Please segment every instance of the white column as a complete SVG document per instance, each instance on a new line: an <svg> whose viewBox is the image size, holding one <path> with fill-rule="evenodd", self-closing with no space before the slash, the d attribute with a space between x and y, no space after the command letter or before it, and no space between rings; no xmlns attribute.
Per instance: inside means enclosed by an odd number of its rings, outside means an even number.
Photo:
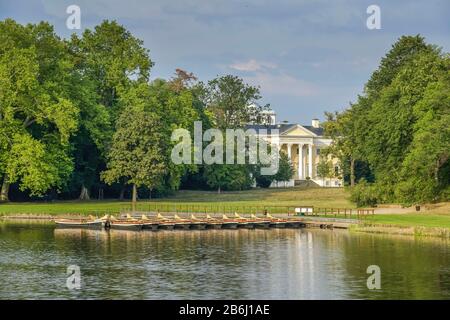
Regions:
<svg viewBox="0 0 450 320"><path fill-rule="evenodd" d="M313 151L312 144L310 144L308 145L309 159L309 176L312 180L313 176Z"/></svg>
<svg viewBox="0 0 450 320"><path fill-rule="evenodd" d="M299 155L298 164L298 177L300 180L303 179L303 144L298 144L299 152L298 157Z"/></svg>
<svg viewBox="0 0 450 320"><path fill-rule="evenodd" d="M291 159L291 148L292 144L288 143L290 144L287 144L288 157L290 161Z"/></svg>

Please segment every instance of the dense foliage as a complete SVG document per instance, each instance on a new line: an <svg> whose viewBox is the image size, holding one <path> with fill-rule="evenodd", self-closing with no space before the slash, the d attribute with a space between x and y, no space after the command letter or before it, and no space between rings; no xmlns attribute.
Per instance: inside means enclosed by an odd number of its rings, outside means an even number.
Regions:
<svg viewBox="0 0 450 320"><path fill-rule="evenodd" d="M335 141L330 151L340 157L342 162L347 164L344 168L351 186L360 179L360 185L353 188L353 199L360 205L372 205L385 202L397 202L408 205L449 199L450 177L450 89L450 57L435 46L427 44L421 36L403 36L395 43L366 84L364 92L351 107L341 113L327 114L328 120L325 126L326 131Z"/></svg>
<svg viewBox="0 0 450 320"><path fill-rule="evenodd" d="M21 25L9 19L0 22L0 182L1 186L0 201L6 201L10 198L24 200L38 197L88 200L92 197L99 198L117 196L124 199L132 190L132 198L166 195L181 187L239 190L250 188L254 182L254 165L234 165L174 164L170 157L175 142L170 140L174 129L185 128L193 133L193 121L202 121L203 131L214 127L222 130L243 128L249 121L257 122L261 120L261 112L269 106L259 106L260 93L259 88L248 85L240 78L230 75L221 76L206 83L201 82L191 73L178 69L172 79L150 81L150 73L153 63L142 41L114 21L105 21L92 30L86 29L81 36L74 35L69 39L60 39L48 23ZM289 173L282 166L285 177Z"/></svg>

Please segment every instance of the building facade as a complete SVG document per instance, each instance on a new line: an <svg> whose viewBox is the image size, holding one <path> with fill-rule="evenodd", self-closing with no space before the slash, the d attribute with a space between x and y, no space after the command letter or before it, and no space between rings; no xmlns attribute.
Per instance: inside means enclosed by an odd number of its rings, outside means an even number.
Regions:
<svg viewBox="0 0 450 320"><path fill-rule="evenodd" d="M342 178L340 174L341 171L338 159L328 156L327 159L331 165L329 177L320 177L317 170L319 162L325 157L320 151L331 144L332 140L328 138L324 137L324 131L317 119L313 119L311 125L303 125L292 123L276 123L274 111L266 111L267 116L267 120L265 124L254 125L248 125L247 129L253 129L265 139L273 141L278 147L283 152L289 157L294 168L294 175L290 181L273 183L271 187L276 187L293 186L302 182L310 180L323 187L340 187L343 185ZM278 130L278 142L274 140L275 133L274 129Z"/></svg>

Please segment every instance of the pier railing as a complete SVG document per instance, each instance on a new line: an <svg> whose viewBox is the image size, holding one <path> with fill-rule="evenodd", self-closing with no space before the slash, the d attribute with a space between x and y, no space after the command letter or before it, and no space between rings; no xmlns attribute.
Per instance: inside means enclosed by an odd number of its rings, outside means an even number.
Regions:
<svg viewBox="0 0 450 320"><path fill-rule="evenodd" d="M276 215L299 216L311 216L337 218L364 219L375 214L375 210L371 208L342 208L320 207L297 205L284 206L270 205L263 205L259 206L251 205L237 205L219 204L215 205L207 204L189 204L185 203L175 204L157 203L147 204L149 203L141 204L138 203L134 211L138 213L158 214L156 213L167 214L173 214L186 215L195 214L204 215L208 214L213 215L223 214L230 215L237 213L244 216L252 214L259 215L263 215L267 213ZM120 214L131 213L133 210L131 206L121 207ZM306 208L308 210L302 210Z"/></svg>

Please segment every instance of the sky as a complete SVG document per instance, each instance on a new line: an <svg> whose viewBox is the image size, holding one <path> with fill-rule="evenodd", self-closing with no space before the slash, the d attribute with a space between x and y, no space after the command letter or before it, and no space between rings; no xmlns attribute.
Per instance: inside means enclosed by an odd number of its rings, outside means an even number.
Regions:
<svg viewBox="0 0 450 320"><path fill-rule="evenodd" d="M364 85L382 58L400 36L422 34L429 43L439 45L445 52L450 52L450 0L337 0L331 1L315 0L116 0L0 0L0 20L11 18L21 23L34 23L44 20L50 22L61 37L67 37L74 32L80 34L87 28L91 29L105 19L116 20L144 42L155 65L151 71L151 78L170 78L177 67L192 72L203 82L221 75L232 74L242 77L247 83L261 87L261 104L269 103L277 115L277 120L309 125L313 118L323 119L325 111L343 110L362 93ZM78 5L81 10L81 30L69 30L66 26L67 15L66 10L69 5ZM371 4L380 7L381 29L369 29L365 23L371 14L366 11Z"/></svg>

